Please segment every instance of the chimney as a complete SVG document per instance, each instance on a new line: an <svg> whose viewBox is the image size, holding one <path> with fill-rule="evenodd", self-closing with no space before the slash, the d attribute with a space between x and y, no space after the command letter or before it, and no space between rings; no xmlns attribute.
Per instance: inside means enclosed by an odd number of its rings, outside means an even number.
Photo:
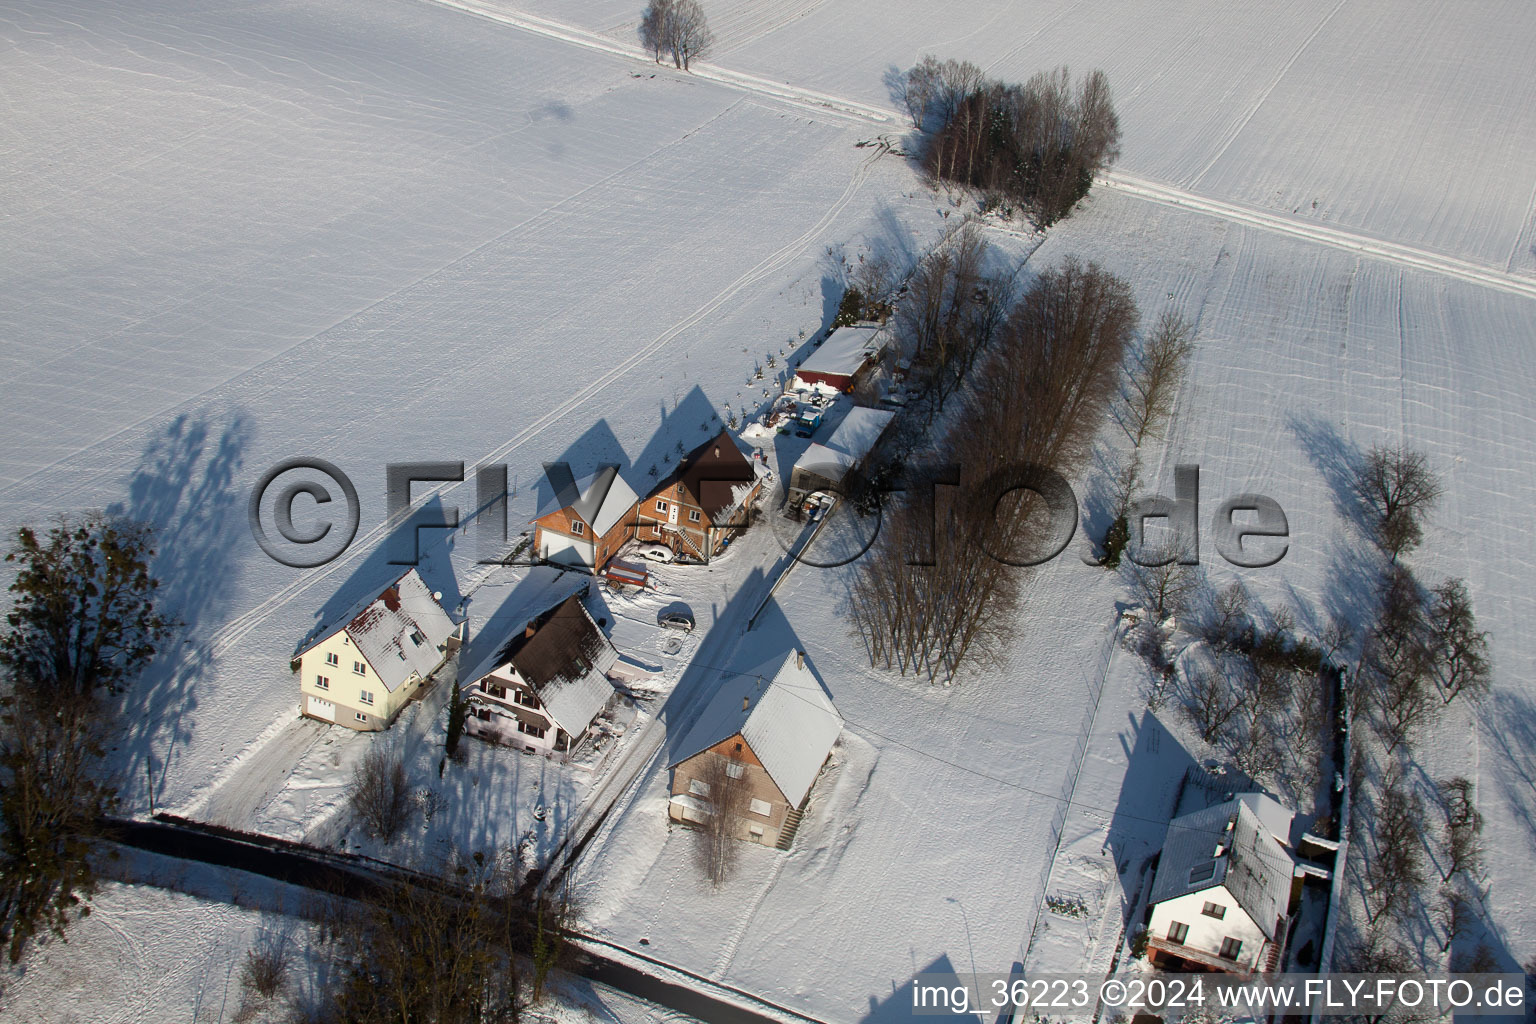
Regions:
<svg viewBox="0 0 1536 1024"><path fill-rule="evenodd" d="M1218 842L1213 855L1215 858L1219 858L1223 856L1226 848L1224 844Z"/></svg>
<svg viewBox="0 0 1536 1024"><path fill-rule="evenodd" d="M717 460L720 456L720 448L717 444L713 449L714 456Z"/></svg>
<svg viewBox="0 0 1536 1024"><path fill-rule="evenodd" d="M803 651L796 651L796 659L797 669L802 670L804 669L804 660L805 656Z"/></svg>
<svg viewBox="0 0 1536 1024"><path fill-rule="evenodd" d="M397 611L400 607L400 598L398 588L391 586L384 591L381 596L386 608L391 611Z"/></svg>
<svg viewBox="0 0 1536 1024"><path fill-rule="evenodd" d="M745 711L749 710L750 706L750 697L745 695L744 695L742 699L742 710Z"/></svg>
<svg viewBox="0 0 1536 1024"><path fill-rule="evenodd" d="M530 620L525 629L525 638L530 638L535 635L536 631L533 621Z"/></svg>

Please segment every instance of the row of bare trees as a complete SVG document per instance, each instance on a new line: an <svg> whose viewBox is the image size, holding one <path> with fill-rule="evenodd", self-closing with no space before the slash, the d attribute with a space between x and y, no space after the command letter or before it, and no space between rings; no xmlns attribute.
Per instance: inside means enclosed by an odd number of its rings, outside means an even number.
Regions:
<svg viewBox="0 0 1536 1024"><path fill-rule="evenodd" d="M1408 960L1407 947L1393 933L1422 919L1439 935L1442 954L1475 926L1486 895L1481 868L1482 817L1475 804L1473 783L1461 776L1438 782L1429 793L1441 812L1434 825L1410 772L1415 742L1459 696L1478 701L1492 684L1487 634L1478 630L1466 582L1452 577L1431 588L1420 583L1404 559L1423 542L1424 526L1442 489L1424 453L1399 445L1379 445L1366 452L1352 484L1360 523L1379 550L1383 565L1374 615L1365 632L1350 702L1356 719L1367 719L1380 743L1381 775L1372 786L1363 767L1355 796L1361 806L1369 805L1370 840L1363 848L1362 888L1365 894L1367 933L1361 944L1367 951L1387 949ZM1371 763L1369 745L1357 742L1356 757L1362 767ZM1428 857L1435 857L1439 879L1429 878ZM1480 946L1473 960L1488 961L1487 949Z"/></svg>
<svg viewBox="0 0 1536 1024"><path fill-rule="evenodd" d="M927 134L923 165L933 177L977 189L1003 203L1025 208L1039 227L1046 227L1069 214L1073 206L1088 193L1094 176L1109 166L1119 154L1120 128L1105 73L1093 70L1074 86L1067 67L1035 75L1023 85L1003 83L988 78L974 63L926 57L901 79L901 95L915 126Z"/></svg>
<svg viewBox="0 0 1536 1024"><path fill-rule="evenodd" d="M934 453L935 463L959 467L956 471L915 472L903 502L892 509L851 590L851 611L873 665L927 677L931 681L953 679L966 664L995 653L1009 636L1022 579L1019 567L1039 558L1049 533L1046 503L1026 482L1007 478L1021 464L1067 471L1082 458L1115 391L1118 372L1139 317L1127 283L1096 265L1069 258L1041 274L998 326L988 348L972 354L976 369L962 404ZM932 323L943 324L943 305ZM923 320L922 312L902 314Z"/></svg>

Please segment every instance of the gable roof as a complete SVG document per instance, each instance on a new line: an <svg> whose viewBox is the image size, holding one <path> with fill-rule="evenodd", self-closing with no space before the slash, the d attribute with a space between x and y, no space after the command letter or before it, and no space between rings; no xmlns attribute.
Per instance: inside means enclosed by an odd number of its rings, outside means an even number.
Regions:
<svg viewBox="0 0 1536 1024"><path fill-rule="evenodd" d="M620 473L617 465L605 465L578 480L571 477L568 467L557 463L545 467L546 475L552 486L553 494L539 509L535 518L541 518L556 511L568 508L591 527L595 537L602 537L631 510L639 499L637 494Z"/></svg>
<svg viewBox="0 0 1536 1024"><path fill-rule="evenodd" d="M467 677L473 683L509 664L535 692L548 715L570 735L581 735L613 694L613 686L605 676L617 659L617 651L587 613L578 595L572 595L514 632L498 652Z"/></svg>
<svg viewBox="0 0 1536 1024"><path fill-rule="evenodd" d="M797 373L816 373L851 377L874 354L882 347L880 337L884 328L878 324L857 324L836 328L811 355L798 368Z"/></svg>
<svg viewBox="0 0 1536 1024"><path fill-rule="evenodd" d="M414 674L425 677L444 659L440 648L456 628L414 567L407 570L375 596L366 598L355 605L333 626L323 630L300 651L300 655L344 630L388 691L392 692Z"/></svg>
<svg viewBox="0 0 1536 1024"><path fill-rule="evenodd" d="M712 701L678 747L670 769L739 733L792 807L801 805L842 728L842 719L800 652L791 652L721 683Z"/></svg>
<svg viewBox="0 0 1536 1024"><path fill-rule="evenodd" d="M1149 895L1149 903L1154 904L1223 885L1259 929L1270 939L1275 938L1276 922L1287 910L1295 864L1246 802L1234 799L1182 816L1170 822L1156 874Z"/></svg>
<svg viewBox="0 0 1536 1024"><path fill-rule="evenodd" d="M740 449L727 429L722 429L719 433L687 454L672 473L652 493L651 497L671 497L674 485L680 482L713 523L722 512L734 509L745 499L744 487L748 492L758 481L758 472L753 463Z"/></svg>
<svg viewBox="0 0 1536 1024"><path fill-rule="evenodd" d="M794 470L806 470L838 481L845 472L868 454L889 426L895 414L890 411L859 407L849 409L848 414L824 443L812 443L795 463Z"/></svg>

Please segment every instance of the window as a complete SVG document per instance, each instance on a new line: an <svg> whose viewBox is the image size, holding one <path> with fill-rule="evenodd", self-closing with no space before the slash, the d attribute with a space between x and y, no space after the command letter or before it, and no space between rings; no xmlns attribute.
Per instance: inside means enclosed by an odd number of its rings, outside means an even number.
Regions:
<svg viewBox="0 0 1536 1024"><path fill-rule="evenodd" d="M1188 925L1180 922L1171 922L1168 931L1168 939L1173 942L1181 944L1185 942L1188 934Z"/></svg>
<svg viewBox="0 0 1536 1024"><path fill-rule="evenodd" d="M1236 960L1240 956L1243 943L1242 941L1231 937L1226 937L1223 941L1219 954L1223 959Z"/></svg>
<svg viewBox="0 0 1536 1024"><path fill-rule="evenodd" d="M315 687L322 690L329 690L329 678L323 675L316 675L315 680Z"/></svg>
<svg viewBox="0 0 1536 1024"><path fill-rule="evenodd" d="M585 529L585 524L580 521L573 520L571 523L571 530L574 535L579 536L584 535Z"/></svg>
<svg viewBox="0 0 1536 1024"><path fill-rule="evenodd" d="M733 779L738 779L742 778L745 772L744 766L734 762L729 762L726 766L726 772L729 777Z"/></svg>
<svg viewBox="0 0 1536 1024"><path fill-rule="evenodd" d="M700 522L700 512L696 509L690 509L688 515L689 522Z"/></svg>
<svg viewBox="0 0 1536 1024"><path fill-rule="evenodd" d="M492 684L487 687L487 691L491 696L499 698L505 698L507 694L506 686L497 684Z"/></svg>
<svg viewBox="0 0 1536 1024"><path fill-rule="evenodd" d="M519 721L518 726L519 731L525 734L538 738L544 737L546 730L545 728Z"/></svg>
<svg viewBox="0 0 1536 1024"><path fill-rule="evenodd" d="M753 798L750 804L750 812L766 817L772 814L772 806L767 802L759 799Z"/></svg>
<svg viewBox="0 0 1536 1024"><path fill-rule="evenodd" d="M533 693L522 690L518 690L514 692L514 698L515 702L523 706L531 708L539 708L539 703L537 698Z"/></svg>
<svg viewBox="0 0 1536 1024"><path fill-rule="evenodd" d="M689 792L695 795L708 797L710 790L708 783L698 779L691 779L689 783Z"/></svg>
<svg viewBox="0 0 1536 1024"><path fill-rule="evenodd" d="M1226 907L1210 902L1205 902L1201 911L1205 915L1219 920L1224 918Z"/></svg>
<svg viewBox="0 0 1536 1024"><path fill-rule="evenodd" d="M1196 883L1206 881L1214 877L1216 866L1213 862L1208 864L1198 866L1190 871L1189 877L1190 883Z"/></svg>
<svg viewBox="0 0 1536 1024"><path fill-rule="evenodd" d="M355 674L362 675L366 675L366 663L362 661L354 661L353 670Z"/></svg>
<svg viewBox="0 0 1536 1024"><path fill-rule="evenodd" d="M410 635L410 638L415 646L422 646L425 641L424 635L418 630L413 630Z"/></svg>
<svg viewBox="0 0 1536 1024"><path fill-rule="evenodd" d="M360 693L360 702L366 705L374 705L374 696L372 691L362 690Z"/></svg>
<svg viewBox="0 0 1536 1024"><path fill-rule="evenodd" d="M339 656L333 652L328 652L325 656L326 664L334 666L339 665Z"/></svg>
<svg viewBox="0 0 1536 1024"><path fill-rule="evenodd" d="M354 717L357 722L368 723L368 716L361 712L354 712Z"/></svg>
<svg viewBox="0 0 1536 1024"><path fill-rule="evenodd" d="M753 824L749 828L749 832L751 835L760 839L764 834L764 830L762 826Z"/></svg>
<svg viewBox="0 0 1536 1024"><path fill-rule="evenodd" d="M489 709L481 708L475 711L475 716L481 721L489 722L492 718L492 714Z"/></svg>
<svg viewBox="0 0 1536 1024"><path fill-rule="evenodd" d="M656 511L663 513L667 512L668 508L667 501L659 499L655 502Z"/></svg>

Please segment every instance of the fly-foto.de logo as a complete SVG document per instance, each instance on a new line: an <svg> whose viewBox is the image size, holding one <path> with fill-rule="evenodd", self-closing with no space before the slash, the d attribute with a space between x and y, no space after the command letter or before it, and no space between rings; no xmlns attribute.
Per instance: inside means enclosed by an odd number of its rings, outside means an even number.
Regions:
<svg viewBox="0 0 1536 1024"><path fill-rule="evenodd" d="M931 537L946 528L939 494L964 489L967 499L1001 518L1028 506L1032 518L1028 551L998 550L984 530L980 544L987 557L1016 566L1040 565L1062 555L1079 529L1079 500L1069 481L1052 468L1024 463L994 472L978 483L964 484L959 465L919 466L886 480L859 482L856 502L841 466L805 467L820 492L835 498L834 511L851 540L830 557L818 556L808 541L815 524L775 522L774 533L787 552L804 564L827 568L854 562L876 543L884 521L883 509L895 501L921 501L932 510ZM357 538L363 512L357 489L348 475L327 460L307 456L284 461L264 474L250 493L249 518L254 539L273 560L295 569L320 567L340 557ZM465 462L424 461L386 464L384 472L385 523L375 533L384 537L389 564L417 565L422 552L421 530L449 530L472 525L481 564L533 564L538 557L509 557L507 466L483 464L474 470L475 504L468 515L442 501L447 486L465 483ZM1202 556L1201 477L1198 465L1182 464L1175 467L1173 495L1141 495L1125 504L1126 556L1139 565L1198 564ZM1281 504L1266 495L1244 492L1225 498L1213 508L1206 536L1224 561L1244 569L1275 566L1289 551L1290 525ZM568 463L546 463L543 478L554 507L571 507L584 499ZM637 532L641 524L632 507L618 526ZM740 480L693 481L695 486L740 484ZM914 565L927 564L921 552L908 559ZM641 494L636 507L651 499Z"/></svg>

